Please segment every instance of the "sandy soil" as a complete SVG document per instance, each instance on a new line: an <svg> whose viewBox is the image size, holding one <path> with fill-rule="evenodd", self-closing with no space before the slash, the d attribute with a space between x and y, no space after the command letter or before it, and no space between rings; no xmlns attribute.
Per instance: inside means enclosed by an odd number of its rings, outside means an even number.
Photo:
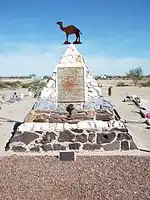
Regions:
<svg viewBox="0 0 150 200"><path fill-rule="evenodd" d="M147 100L149 103L150 106L150 88L130 87L113 87L112 90L112 95L111 97L107 97L116 107L120 115L123 120L129 120L133 121L135 120L140 121L144 121L143 117L142 119L138 112L139 110L133 103L129 102L122 102L122 99L127 95L132 95L134 94L141 97L143 99ZM146 150L150 151L150 129L146 129L147 127L147 125L146 124L136 123L128 123L127 126L129 128L133 138L140 149ZM107 88L109 88L105 86L103 90L105 95L106 97L107 95Z"/></svg>
<svg viewBox="0 0 150 200"><path fill-rule="evenodd" d="M2 109L0 111L0 155L3 155L4 153L4 148L6 143L9 139L10 138L13 126L17 121L23 121L25 117L29 111L32 107L35 101L36 100L31 97L25 97L24 99L19 102L11 103L8 104L8 103L1 104ZM11 90L4 90L3 92L6 96L8 98L12 95L13 91ZM27 92L23 90L19 90L17 91L18 95L22 93L22 92L26 93ZM0 93L2 94L2 90Z"/></svg>
<svg viewBox="0 0 150 200"><path fill-rule="evenodd" d="M116 105L116 108L123 119L134 120L143 120L137 112L138 110L135 105L134 105L130 103L123 103L122 100L127 94L129 95L134 94L138 95L142 98L150 101L150 88L128 87L116 87L114 86L112 89L112 95L111 97L107 97L107 90L109 85L115 85L116 81L109 81L105 82L105 80L101 82L105 83L103 88L102 86L102 90L105 96L115 105ZM12 132L12 127L16 120L17 121L23 121L24 118L32 106L35 101L36 100L30 97L26 97L21 101L16 103L10 104L3 104L2 106L2 110L0 110L0 124L1 122L0 129L0 152L4 152L1 150L3 149L6 142L10 138L11 130ZM139 148L145 150L150 150L150 129L146 129L146 124L137 124L129 123L131 124L127 124L128 128L131 130L132 136ZM13 91L5 90L0 92L4 94L8 97L12 95ZM24 94L27 94L27 91L23 90L17 90L18 94L24 91Z"/></svg>

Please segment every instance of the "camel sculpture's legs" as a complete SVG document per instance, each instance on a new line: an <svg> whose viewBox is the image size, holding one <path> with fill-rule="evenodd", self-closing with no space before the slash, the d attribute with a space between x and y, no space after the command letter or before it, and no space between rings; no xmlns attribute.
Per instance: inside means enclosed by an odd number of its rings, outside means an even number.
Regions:
<svg viewBox="0 0 150 200"><path fill-rule="evenodd" d="M74 34L76 35L76 39L76 41L75 39L74 44L80 44L81 43L80 40L80 33L78 32Z"/></svg>
<svg viewBox="0 0 150 200"><path fill-rule="evenodd" d="M70 35L66 34L66 42L65 40L64 44L70 44L70 42L68 40L68 36Z"/></svg>
<svg viewBox="0 0 150 200"><path fill-rule="evenodd" d="M66 34L66 42L68 42L68 34Z"/></svg>

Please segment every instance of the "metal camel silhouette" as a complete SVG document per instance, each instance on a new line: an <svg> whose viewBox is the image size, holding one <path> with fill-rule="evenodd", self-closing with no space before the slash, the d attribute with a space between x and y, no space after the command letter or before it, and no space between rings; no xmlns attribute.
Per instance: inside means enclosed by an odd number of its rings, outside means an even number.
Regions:
<svg viewBox="0 0 150 200"><path fill-rule="evenodd" d="M70 42L68 40L69 35L74 34L76 35L76 40L72 43L77 44L81 44L80 37L80 35L82 35L81 31L76 27L74 25L70 25L65 27L63 26L63 22L62 21L58 21L57 23L62 31L65 32L66 36L66 42L65 40L64 44L70 44Z"/></svg>

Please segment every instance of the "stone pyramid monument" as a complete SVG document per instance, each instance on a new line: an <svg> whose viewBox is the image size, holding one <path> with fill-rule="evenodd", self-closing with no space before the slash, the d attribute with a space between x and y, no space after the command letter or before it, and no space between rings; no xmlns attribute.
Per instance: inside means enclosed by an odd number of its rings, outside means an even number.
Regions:
<svg viewBox="0 0 150 200"><path fill-rule="evenodd" d="M73 151L77 152L88 151L94 151L133 150L137 148L122 121L117 116L112 105L107 100L103 95L100 87L98 87L97 81L91 76L82 55L78 52L75 46L71 44L66 51L58 63L52 75L52 78L43 89L40 97L35 104L32 109L26 117L23 123L15 125L12 136L6 146L6 150L12 152L39 152L37 153L48 152Z"/></svg>
<svg viewBox="0 0 150 200"><path fill-rule="evenodd" d="M56 107L63 108L66 104L61 103L60 105L58 102L56 106L57 98L58 95L61 101L62 100L60 96L63 92L65 95L63 96L67 97L72 103L77 96L78 94L78 100L76 103L76 107L78 104L77 102L83 102L86 108L88 106L92 108L99 106L99 97L103 97L101 90L101 89L98 85L97 81L90 74L88 68L82 55L81 55L73 44L70 44L65 53L60 60L56 66L54 71L52 75L52 78L44 88L42 92L41 93L41 99L46 99L50 101L51 101L51 108L57 109L56 108ZM59 80L64 78L67 83L70 87L72 84L72 90L74 91L74 94L68 96L67 92L67 88L64 92L62 85L60 83L60 88L57 84ZM71 77L72 79L72 74L74 74L76 70L78 70L77 75L78 76L74 77L76 79L76 83L73 85L72 81L71 79L69 84L68 77L69 79L68 73L71 73ZM75 84L78 88L82 85L78 91L76 89L76 94L75 91L75 87L73 87ZM41 110L42 104L40 104L40 102L36 108L40 107ZM80 76L80 80L79 77L79 73L84 73ZM79 95L82 95L81 100L79 96ZM59 91L63 91L59 94ZM63 77L60 76L63 74ZM63 101L67 101L67 99ZM72 70L73 72L70 71Z"/></svg>

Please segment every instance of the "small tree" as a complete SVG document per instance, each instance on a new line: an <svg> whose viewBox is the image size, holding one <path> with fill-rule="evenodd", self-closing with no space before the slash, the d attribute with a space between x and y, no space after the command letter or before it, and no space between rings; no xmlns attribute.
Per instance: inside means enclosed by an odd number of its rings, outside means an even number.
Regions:
<svg viewBox="0 0 150 200"><path fill-rule="evenodd" d="M36 76L36 74L30 74L29 73L28 78L35 78Z"/></svg>
<svg viewBox="0 0 150 200"><path fill-rule="evenodd" d="M143 71L141 67L136 67L138 68L132 69L127 73L127 77L128 77L133 80L134 85L137 85L138 81L140 81L143 77Z"/></svg>

